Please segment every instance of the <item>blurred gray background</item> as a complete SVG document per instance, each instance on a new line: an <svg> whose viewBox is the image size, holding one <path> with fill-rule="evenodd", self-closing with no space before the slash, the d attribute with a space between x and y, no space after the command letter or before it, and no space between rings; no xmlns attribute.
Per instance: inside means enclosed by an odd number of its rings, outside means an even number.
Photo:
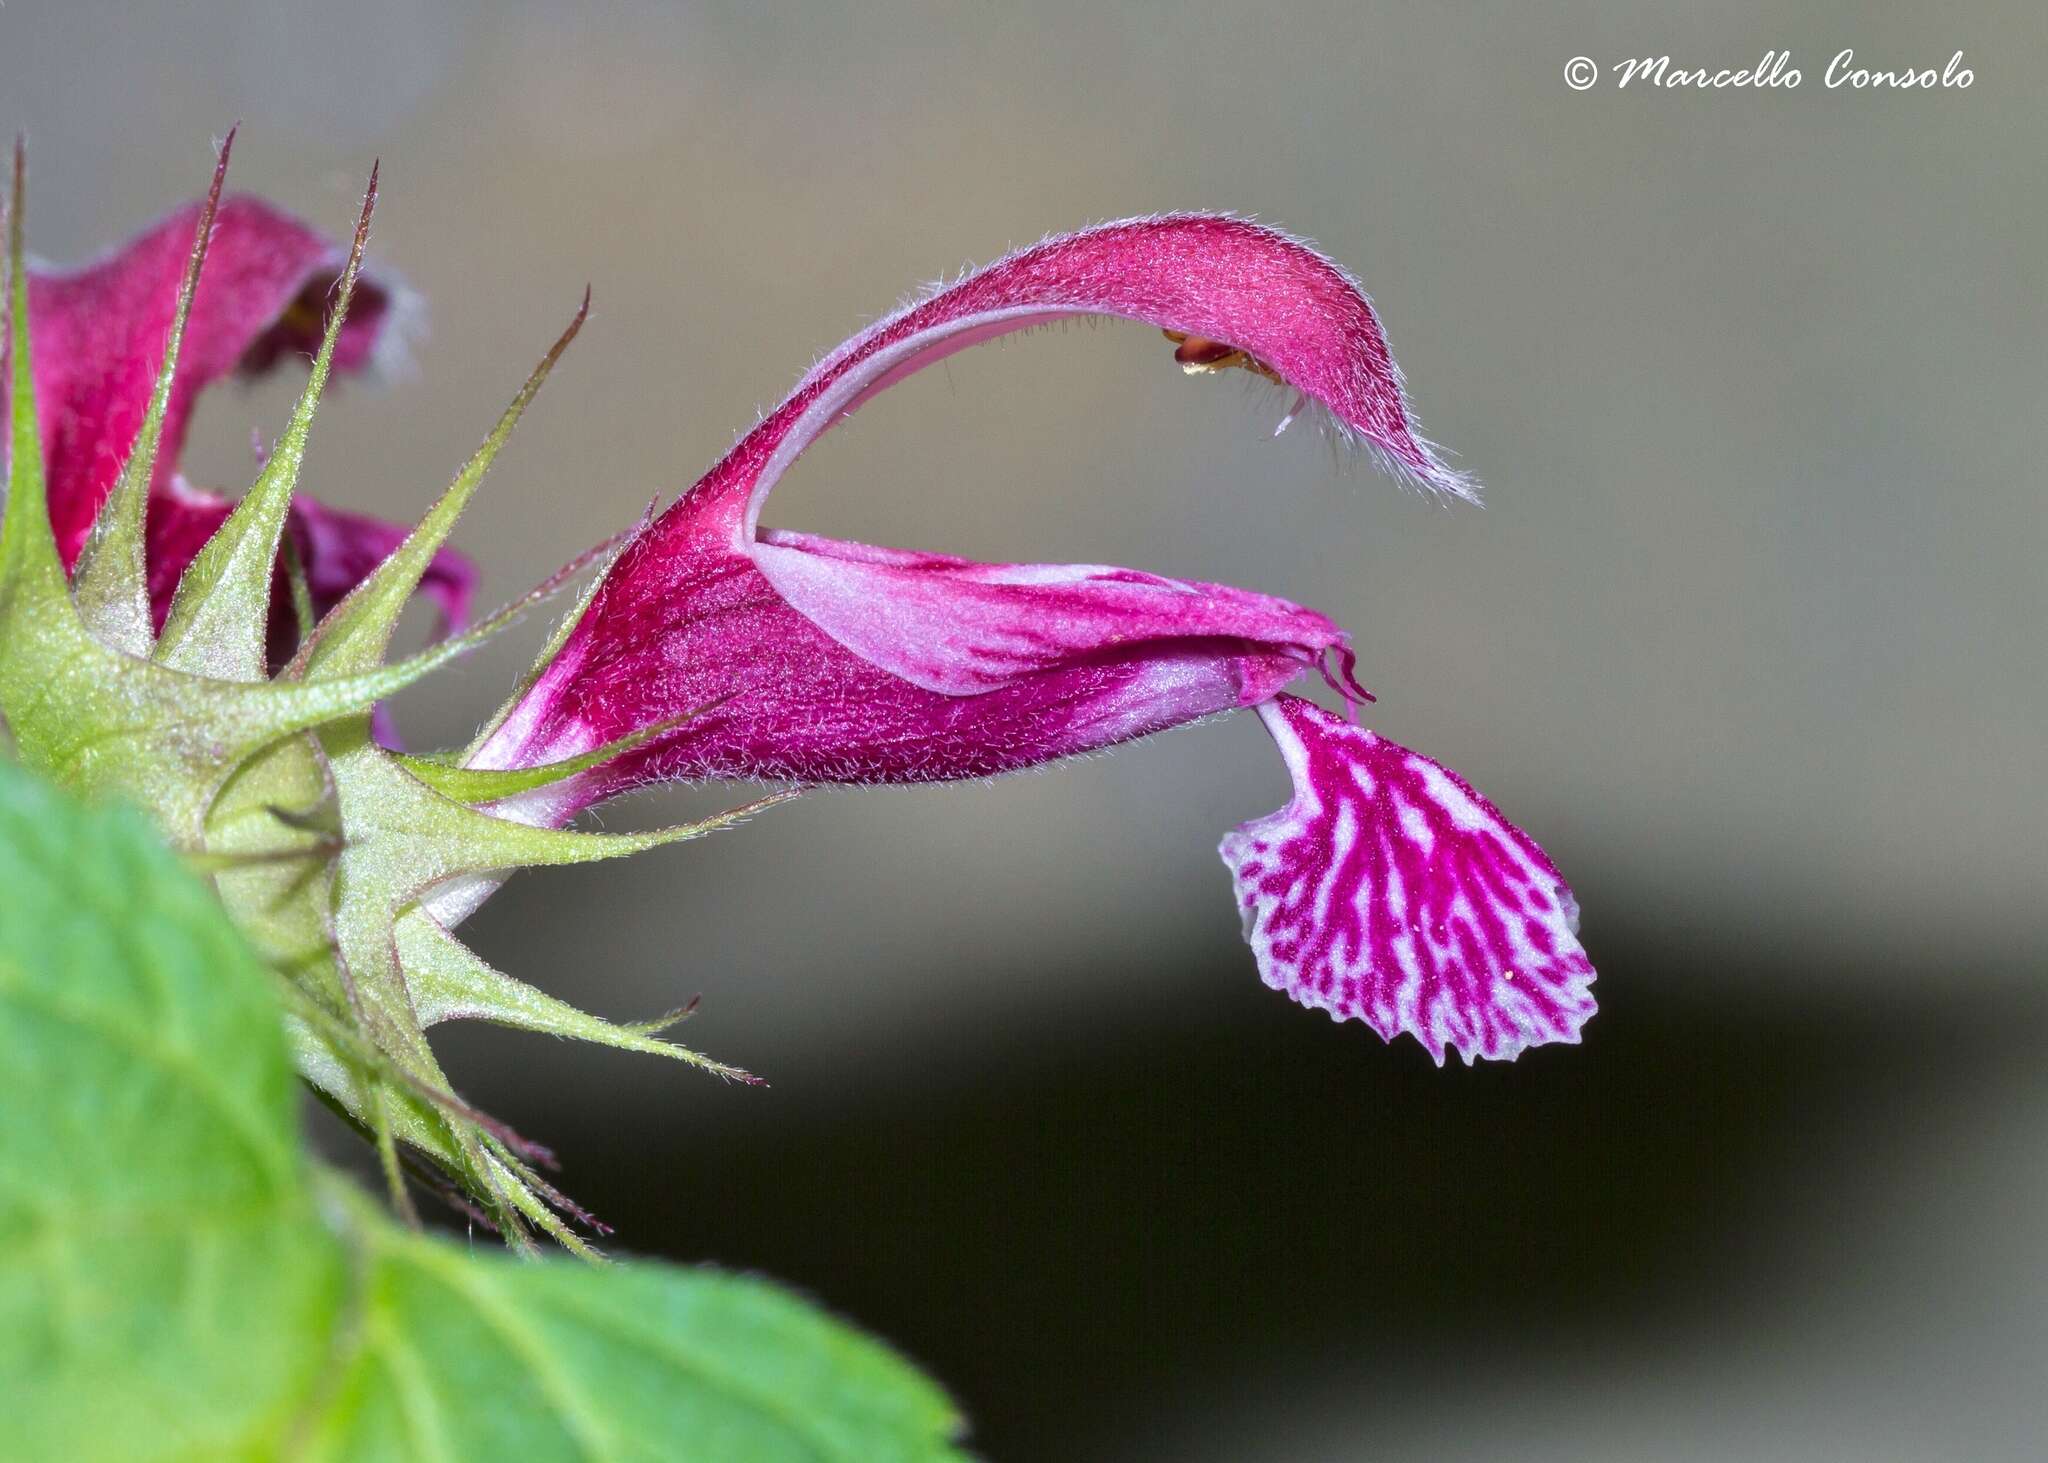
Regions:
<svg viewBox="0 0 2048 1463"><path fill-rule="evenodd" d="M961 356L879 399L802 463L770 505L774 524L989 558L1101 561L1256 587L1319 607L1355 630L1380 729L1461 769L1546 844L1577 886L1604 1007L1584 1046L1465 1072L1293 1008L1257 983L1213 848L1222 831L1285 800L1281 766L1247 717L994 786L820 794L726 836L602 871L518 878L470 926L486 955L601 1012L637 1015L703 992L692 1041L770 1077L769 1090L728 1089L656 1063L486 1031L444 1043L468 1095L564 1151L567 1187L619 1225L625 1247L772 1271L893 1337L957 1390L990 1456L1009 1458L2036 1458L2048 1436L2044 862L2044 173L2048 23L2038 5L703 4L259 3L152 7L11 0L0 11L0 124L31 134L33 248L54 260L93 254L204 187L214 137L241 118L234 179L342 233L372 157L385 165L373 257L430 302L409 380L340 391L315 431L308 484L332 503L410 517L441 487L591 282L596 313L459 534L495 603L687 484L819 354L920 283L1060 228L1152 209L1228 207L1313 236L1372 289L1426 425L1488 488L1490 507L1447 511L1347 463L1232 381L1185 381L1143 328L1047 331ZM1807 81L1789 94L1568 90L1570 57L1736 67L1789 48ZM399 705L409 739L456 741L496 703L544 633L539 621ZM197 480L243 486L251 425L276 430L295 382L209 397L186 466ZM1966 92L1829 93L1820 74L1843 46L1873 65L1971 65ZM606 815L618 827L732 800L733 789L667 793Z"/></svg>

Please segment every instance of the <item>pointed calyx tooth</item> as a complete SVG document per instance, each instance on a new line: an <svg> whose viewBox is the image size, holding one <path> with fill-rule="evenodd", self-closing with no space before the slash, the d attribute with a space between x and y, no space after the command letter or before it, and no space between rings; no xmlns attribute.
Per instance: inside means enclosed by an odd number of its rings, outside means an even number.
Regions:
<svg viewBox="0 0 2048 1463"><path fill-rule="evenodd" d="M559 593L608 550L604 543L574 558L541 583L458 634L445 637L404 661L381 664L382 645L373 656L360 660L351 652L334 661L321 661L315 670L309 642L271 685L281 688L280 697L295 689L317 699L337 687L384 685L359 707L367 712L371 702L388 696L500 634L528 612ZM326 719L337 719L345 713L338 712Z"/></svg>
<svg viewBox="0 0 2048 1463"><path fill-rule="evenodd" d="M601 1044L636 1052L667 1056L733 1080L757 1082L749 1073L656 1037L689 1015L688 1007L645 1022L613 1023L585 1012L491 967L424 911L414 907L398 919L394 933L400 964L423 1027L458 1019L480 1020L518 1029Z"/></svg>
<svg viewBox="0 0 2048 1463"><path fill-rule="evenodd" d="M234 681L260 681L266 677L270 594L278 552L314 417L332 368L335 352L360 273L377 194L377 169L373 166L348 258L309 378L285 431L250 490L186 569L171 602L155 657L172 669Z"/></svg>
<svg viewBox="0 0 2048 1463"><path fill-rule="evenodd" d="M26 600L61 601L60 617L73 618L64 572L50 524L36 404L25 249L26 148L20 134L14 140L12 176L7 214L7 278L10 379L9 388L9 473L4 518L0 518L0 585L6 589L6 609L26 614Z"/></svg>
<svg viewBox="0 0 2048 1463"><path fill-rule="evenodd" d="M371 669L381 661L401 613L511 433L588 317L590 294L588 287L571 321L533 370L490 432L419 524L379 567L345 596L305 640L288 673L299 677L319 670L332 674Z"/></svg>
<svg viewBox="0 0 2048 1463"><path fill-rule="evenodd" d="M672 718L652 724L576 756L532 766L500 769L466 767L439 758L396 754L399 764L445 797L470 805L495 802L555 785L646 746L733 698L728 695Z"/></svg>
<svg viewBox="0 0 2048 1463"><path fill-rule="evenodd" d="M73 593L85 625L107 645L133 656L148 656L155 641L145 558L146 509L180 352L217 215L235 135L231 127L219 150L212 180L197 221L186 271L181 281L172 320L145 415L116 483L100 510L73 572Z"/></svg>
<svg viewBox="0 0 2048 1463"><path fill-rule="evenodd" d="M391 860L394 874L405 873L412 879L408 900L447 879L498 871L602 861L705 836L798 795L794 790L779 791L704 819L646 831L613 833L536 826L496 816L440 794L381 749L369 748L377 755L349 762L346 775L337 762L345 815L352 793L395 833L379 846L379 856Z"/></svg>
<svg viewBox="0 0 2048 1463"><path fill-rule="evenodd" d="M739 1082L757 1078L658 1036L688 1009L643 1022L607 1022L493 969L462 947L421 903L441 883L492 878L514 868L605 860L707 833L795 794L784 791L704 821L624 835L522 824L469 805L533 790L647 745L706 709L700 707L554 765L498 773L393 756L369 735L372 706L494 633L618 547L607 541L492 617L405 660L384 662L402 604L436 573L451 529L508 435L587 316L589 297L417 529L379 545L377 569L339 602L287 528L310 428L326 380L346 357L344 325L358 286L377 181L374 173L306 387L251 490L184 569L159 639L152 632L144 534L152 478L177 437L180 345L196 371L208 299L198 291L212 229L236 207L222 204L225 146L195 229L160 358L149 341L152 393L125 417L136 439L96 515L72 585L52 522L34 388L20 198L25 189L19 147L8 219L8 494L0 530L0 713L21 759L90 794L123 796L149 810L166 836L212 879L222 901L277 976L298 1071L374 1140L395 1208L409 1214L408 1182L443 1180L513 1245L529 1249L538 1233L590 1254L573 1226L597 1223L539 1174L547 1154L455 1096L426 1036L426 1024L463 1016L670 1058ZM267 638L275 584L290 588L301 651L276 679L267 678ZM223 242L211 268L232 278Z"/></svg>

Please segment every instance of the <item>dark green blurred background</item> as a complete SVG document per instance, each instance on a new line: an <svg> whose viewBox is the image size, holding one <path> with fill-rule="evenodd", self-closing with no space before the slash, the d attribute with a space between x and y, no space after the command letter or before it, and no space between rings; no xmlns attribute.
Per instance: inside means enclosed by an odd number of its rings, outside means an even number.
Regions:
<svg viewBox="0 0 2048 1463"><path fill-rule="evenodd" d="M1213 849L1224 829L1285 799L1278 759L1242 718L1000 785L817 795L735 833L611 869L515 879L469 927L501 965L607 1014L641 1014L703 991L691 1039L775 1083L728 1089L667 1065L483 1031L444 1043L468 1095L561 1150L568 1184L639 1250L770 1271L894 1338L958 1391L989 1454L1006 1459L2038 1458L2048 1431L2044 865L2044 347L2048 21L2035 4L931 5L102 4L11 0L0 11L0 125L31 134L34 248L57 260L92 254L204 186L213 136L242 119L235 178L342 232L372 157L385 162L374 257L430 302L410 379L340 392L314 435L309 486L330 501L408 517L437 491L592 282L597 312L460 535L501 600L694 478L811 360L918 283L1080 222L1164 208L1230 207L1314 236L1373 290L1427 426L1490 490L1487 510L1442 510L1348 464L1232 382L1182 380L1155 335L1134 327L1043 333L957 358L875 402L800 467L770 505L775 524L990 558L1102 561L1253 586L1319 607L1355 629L1380 728L1464 771L1548 846L1578 888L1604 1009L1582 1047L1461 1071L1294 1008L1258 984ZM1676 64L1740 67L1787 48L1808 77L1795 93L1571 92L1563 63L1670 52ZM532 654L540 623L399 705L420 743L464 737ZM274 432L294 386L209 398L187 464L198 480L241 486L252 424ZM1819 75L1843 46L1875 65L1972 65L1965 92L1831 94ZM609 812L608 825L663 821L734 794L700 789Z"/></svg>

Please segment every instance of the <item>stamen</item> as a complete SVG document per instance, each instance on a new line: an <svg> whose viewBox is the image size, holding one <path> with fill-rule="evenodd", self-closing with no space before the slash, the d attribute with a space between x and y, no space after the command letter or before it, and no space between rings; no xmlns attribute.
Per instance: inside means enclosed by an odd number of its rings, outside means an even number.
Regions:
<svg viewBox="0 0 2048 1463"><path fill-rule="evenodd" d="M1361 704L1376 702L1376 697L1358 681L1354 673L1357 657L1348 645L1337 645L1325 649L1316 656L1315 665L1328 686L1345 700L1348 718L1355 723L1358 719L1358 709ZM1328 662L1333 652L1339 658L1338 670L1333 673Z"/></svg>
<svg viewBox="0 0 2048 1463"><path fill-rule="evenodd" d="M1244 369L1280 384L1286 384L1272 368L1242 350L1222 342L1171 330L1163 330L1165 337L1177 346L1173 357L1187 375L1203 375L1235 367Z"/></svg>

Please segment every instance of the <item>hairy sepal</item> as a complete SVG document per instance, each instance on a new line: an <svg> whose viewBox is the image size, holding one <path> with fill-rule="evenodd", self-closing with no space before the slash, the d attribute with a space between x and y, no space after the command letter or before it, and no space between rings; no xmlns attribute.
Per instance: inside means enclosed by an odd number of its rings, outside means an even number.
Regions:
<svg viewBox="0 0 2048 1463"><path fill-rule="evenodd" d="M590 298L587 288L574 318L532 372L484 442L475 451L444 494L395 552L334 607L308 638L289 669L296 678L317 672L358 673L381 664L399 617L512 431L587 318Z"/></svg>
<svg viewBox="0 0 2048 1463"><path fill-rule="evenodd" d="M8 225L8 496L0 530L0 722L14 756L72 792L136 803L212 884L277 978L287 1001L286 1031L301 1076L376 1142L397 1209L409 1213L405 1173L434 1168L515 1245L528 1246L535 1229L582 1253L581 1212L539 1174L547 1153L470 1107L452 1090L426 1035L432 1024L465 1017L667 1057L740 1081L748 1074L657 1038L678 1016L640 1024L607 1023L489 966L420 907L424 896L456 879L501 879L514 869L610 859L702 835L787 796L781 794L702 822L622 835L529 826L472 805L568 777L626 746L486 787L436 759L401 759L371 738L372 707L502 628L614 547L602 544L496 615L399 663L385 663L394 623L524 408L584 318L582 310L423 523L317 626L283 533L304 448L361 254L370 197L311 380L258 482L183 576L160 638L151 637L140 555L142 511L179 341L172 329L146 423L98 522L78 587L67 579L51 524L35 399L20 212L23 173L18 145ZM302 652L274 679L266 679L265 639L281 549L300 618ZM207 232L203 218L176 317L188 312Z"/></svg>
<svg viewBox="0 0 2048 1463"><path fill-rule="evenodd" d="M73 571L73 592L82 619L92 633L108 646L130 655L148 656L156 643L146 570L146 507L182 345L218 209L234 139L232 128L220 147L212 183L197 222L190 259L180 286L174 315L141 427L114 487L100 511Z"/></svg>
<svg viewBox="0 0 2048 1463"><path fill-rule="evenodd" d="M377 174L373 168L348 258L307 383L285 431L266 460L256 482L186 570L171 603L154 656L172 668L239 681L264 679L271 590L279 548L314 417L332 368L334 354L360 272L377 190Z"/></svg>
<svg viewBox="0 0 2048 1463"><path fill-rule="evenodd" d="M470 805L493 803L554 786L606 764L681 728L710 707L706 707L663 721L611 741L580 755L530 767L496 769L459 766L437 757L398 755L399 763L434 790L458 802Z"/></svg>

